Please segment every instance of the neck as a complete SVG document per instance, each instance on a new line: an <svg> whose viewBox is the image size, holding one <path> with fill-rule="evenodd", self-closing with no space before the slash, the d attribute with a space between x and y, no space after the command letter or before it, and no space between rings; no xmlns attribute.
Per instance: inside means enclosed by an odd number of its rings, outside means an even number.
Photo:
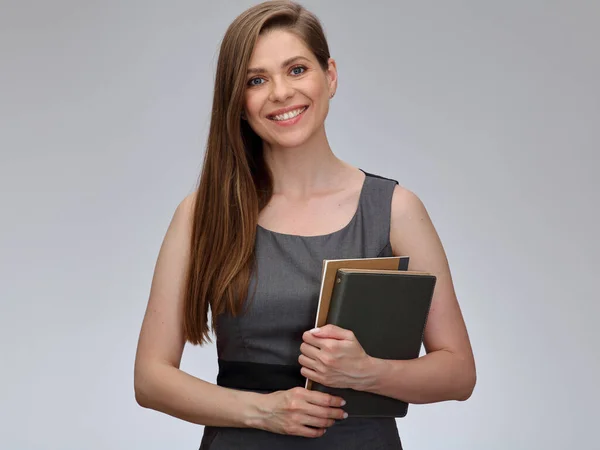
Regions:
<svg viewBox="0 0 600 450"><path fill-rule="evenodd" d="M273 180L273 194L300 199L309 197L317 192L329 189L336 184L343 173L348 169L348 165L334 155L329 145L324 129L298 147L282 147L264 143L263 148L265 160L272 174Z"/></svg>

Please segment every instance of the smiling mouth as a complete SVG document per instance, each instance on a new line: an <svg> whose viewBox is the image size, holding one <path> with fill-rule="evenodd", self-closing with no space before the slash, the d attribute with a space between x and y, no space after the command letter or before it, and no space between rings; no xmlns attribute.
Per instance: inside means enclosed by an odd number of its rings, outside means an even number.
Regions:
<svg viewBox="0 0 600 450"><path fill-rule="evenodd" d="M308 105L304 107L300 108L286 113L274 116L268 116L269 119L278 122L289 120L290 120L298 116L304 112L308 109Z"/></svg>

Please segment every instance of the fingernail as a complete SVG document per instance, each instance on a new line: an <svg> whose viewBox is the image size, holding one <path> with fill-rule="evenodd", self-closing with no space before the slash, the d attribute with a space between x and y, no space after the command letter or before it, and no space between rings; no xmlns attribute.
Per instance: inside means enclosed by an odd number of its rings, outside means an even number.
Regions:
<svg viewBox="0 0 600 450"><path fill-rule="evenodd" d="M346 412L343 414L343 418L346 419L348 417L348 413Z"/></svg>
<svg viewBox="0 0 600 450"><path fill-rule="evenodd" d="M342 406L346 405L346 401L344 400L342 400L341 405Z"/></svg>
<svg viewBox="0 0 600 450"><path fill-rule="evenodd" d="M314 334L315 333L319 332L320 330L320 328L313 328L315 329L311 329L310 332Z"/></svg>

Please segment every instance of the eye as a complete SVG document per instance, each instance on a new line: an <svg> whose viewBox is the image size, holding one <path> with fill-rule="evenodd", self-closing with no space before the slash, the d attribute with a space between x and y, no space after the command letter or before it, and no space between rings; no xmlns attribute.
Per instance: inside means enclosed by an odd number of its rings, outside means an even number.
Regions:
<svg viewBox="0 0 600 450"><path fill-rule="evenodd" d="M257 77L250 79L247 84L249 85L247 86L258 86L263 83L257 83L257 81L264 81L264 79L260 77Z"/></svg>
<svg viewBox="0 0 600 450"><path fill-rule="evenodd" d="M303 73L306 69L306 67L302 66L297 66L293 68L292 67L291 72L295 75L299 75Z"/></svg>

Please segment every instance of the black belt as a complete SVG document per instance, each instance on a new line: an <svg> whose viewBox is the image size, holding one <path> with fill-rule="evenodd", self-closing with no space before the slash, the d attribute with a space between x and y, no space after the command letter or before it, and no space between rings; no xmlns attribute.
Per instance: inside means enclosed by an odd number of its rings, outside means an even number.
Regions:
<svg viewBox="0 0 600 450"><path fill-rule="evenodd" d="M305 387L306 378L300 372L301 364L288 365L268 364L250 362L228 361L220 359L218 361L219 368L219 372L217 376L217 385L234 389L267 391L272 392L280 390L287 390L298 386Z"/></svg>

